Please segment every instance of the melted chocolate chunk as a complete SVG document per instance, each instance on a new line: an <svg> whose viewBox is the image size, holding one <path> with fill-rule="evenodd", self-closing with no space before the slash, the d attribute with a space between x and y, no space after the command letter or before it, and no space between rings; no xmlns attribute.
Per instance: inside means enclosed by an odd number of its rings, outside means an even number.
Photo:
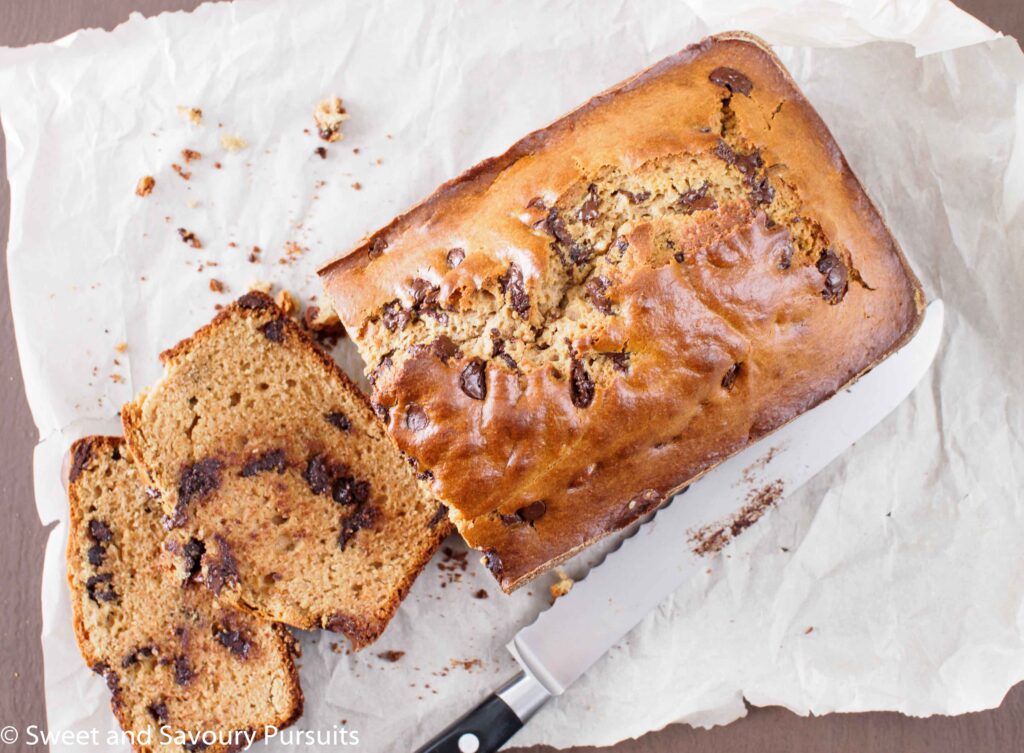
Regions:
<svg viewBox="0 0 1024 753"><path fill-rule="evenodd" d="M183 565L186 574L183 585L190 583L199 581L201 572L201 564L202 558L205 553L205 546L203 542L196 538L192 537L184 546L182 551Z"/></svg>
<svg viewBox="0 0 1024 753"><path fill-rule="evenodd" d="M393 350L381 358L381 360L369 375L368 378L371 384L375 386L377 381L382 373L388 370L393 364L392 356Z"/></svg>
<svg viewBox="0 0 1024 753"><path fill-rule="evenodd" d="M345 414L339 411L333 411L323 415L325 420L330 424L341 431L348 432L351 428L351 422Z"/></svg>
<svg viewBox="0 0 1024 753"><path fill-rule="evenodd" d="M849 275L846 265L840 257L831 249L826 249L821 252L816 265L817 270L825 277L822 297L831 304L835 305L842 301L848 289Z"/></svg>
<svg viewBox="0 0 1024 753"><path fill-rule="evenodd" d="M460 247L456 247L449 250L446 255L446 263L448 267L453 269L459 266L465 258L465 251Z"/></svg>
<svg viewBox="0 0 1024 753"><path fill-rule="evenodd" d="M90 564L95 567L99 567L102 563L105 553L105 548L100 544L93 544L87 551L87 559Z"/></svg>
<svg viewBox="0 0 1024 753"><path fill-rule="evenodd" d="M569 257L572 262L578 266L583 266L592 257L592 250L590 246L583 242L578 243L573 243L569 248Z"/></svg>
<svg viewBox="0 0 1024 753"><path fill-rule="evenodd" d="M759 179L750 180L751 186L750 199L755 204L766 205L771 203L776 192L769 182L767 176L764 176Z"/></svg>
<svg viewBox="0 0 1024 753"><path fill-rule="evenodd" d="M559 242L566 245L572 243L572 237L567 228L564 221L556 208L552 207L549 212L545 220L545 226L548 232Z"/></svg>
<svg viewBox="0 0 1024 753"><path fill-rule="evenodd" d="M421 431L427 428L430 422L426 413L422 407L414 403L410 403L407 407L406 411L405 422L406 428L415 432Z"/></svg>
<svg viewBox="0 0 1024 753"><path fill-rule="evenodd" d="M352 514L342 519L341 524L341 528L338 540L339 546L343 552L348 543L360 530L373 527L379 516L379 512L375 507L368 505L363 505Z"/></svg>
<svg viewBox="0 0 1024 753"><path fill-rule="evenodd" d="M540 196L534 196L527 204L527 208L533 208L542 210L547 208L544 199Z"/></svg>
<svg viewBox="0 0 1024 753"><path fill-rule="evenodd" d="M710 184L706 181L703 185L696 189L691 189L681 194L674 206L684 214L690 215L698 211L713 210L718 208L717 202L713 196L708 195Z"/></svg>
<svg viewBox="0 0 1024 753"><path fill-rule="evenodd" d="M718 67L711 71L709 79L712 83L724 87L733 93L739 93L749 97L753 87L751 80L744 74L732 68L731 67Z"/></svg>
<svg viewBox="0 0 1024 753"><path fill-rule="evenodd" d="M243 295L237 300L237 304L240 308L250 310L260 310L274 306L273 302L269 297L262 293L256 291L252 291Z"/></svg>
<svg viewBox="0 0 1024 753"><path fill-rule="evenodd" d="M429 481L434 479L434 473L429 469L417 474L417 479L423 481Z"/></svg>
<svg viewBox="0 0 1024 753"><path fill-rule="evenodd" d="M386 406L376 401L371 401L371 407L378 419L386 424L389 420L389 408Z"/></svg>
<svg viewBox="0 0 1024 753"><path fill-rule="evenodd" d="M174 676L176 684L180 686L185 686L194 678L194 674L186 656L180 655L175 657L173 661L174 671Z"/></svg>
<svg viewBox="0 0 1024 753"><path fill-rule="evenodd" d="M595 184L589 184L587 197L581 206L577 214L579 221L590 224L600 216L600 198L597 192L597 188Z"/></svg>
<svg viewBox="0 0 1024 753"><path fill-rule="evenodd" d="M498 279L501 291L508 294L510 304L515 312L525 321L528 317L530 304L529 297L526 291L522 272L516 264L512 263L505 274Z"/></svg>
<svg viewBox="0 0 1024 753"><path fill-rule="evenodd" d="M304 478L309 486L312 493L318 495L327 493L331 487L332 475L325 459L322 455L314 455L309 460L304 474Z"/></svg>
<svg viewBox="0 0 1024 753"><path fill-rule="evenodd" d="M440 504L434 514L428 522L427 527L432 530L434 528L448 517L448 510L447 506L443 504Z"/></svg>
<svg viewBox="0 0 1024 753"><path fill-rule="evenodd" d="M169 720L167 704L162 700L149 704L146 708L147 711L153 719L162 724L164 724Z"/></svg>
<svg viewBox="0 0 1024 753"><path fill-rule="evenodd" d="M122 668L127 668L137 663L141 657L152 657L155 652L155 647L151 645L137 648L125 655L122 659L121 664Z"/></svg>
<svg viewBox="0 0 1024 753"><path fill-rule="evenodd" d="M259 327L260 332L270 341L276 343L282 343L285 336L285 320L282 318L278 318L267 323Z"/></svg>
<svg viewBox="0 0 1024 753"><path fill-rule="evenodd" d="M241 630L234 630L218 627L215 630L215 636L218 641L223 646L232 654L243 660L248 659L253 645Z"/></svg>
<svg viewBox="0 0 1024 753"><path fill-rule="evenodd" d="M596 308L604 314L612 314L612 302L608 299L606 293L612 283L605 277L598 275L590 279L587 283L585 287L588 296Z"/></svg>
<svg viewBox="0 0 1024 753"><path fill-rule="evenodd" d="M542 500L538 500L530 504L520 508L516 512L516 516L521 520L528 523L532 523L543 517L546 512L546 502Z"/></svg>
<svg viewBox="0 0 1024 753"><path fill-rule="evenodd" d="M381 256L388 245L383 237L376 237L371 243L368 249L368 256L371 261Z"/></svg>
<svg viewBox="0 0 1024 753"><path fill-rule="evenodd" d="M411 319L411 315L410 311L404 308L399 300L395 299L384 306L382 313L381 319L385 327L391 332L403 330Z"/></svg>
<svg viewBox="0 0 1024 753"><path fill-rule="evenodd" d="M572 362L570 380L571 401L578 408L587 408L594 400L595 387L593 380L582 361L574 358Z"/></svg>
<svg viewBox="0 0 1024 753"><path fill-rule="evenodd" d="M279 474L283 473L286 469L285 451L281 448L267 451L249 460L243 467L240 472L241 477L251 477L263 472L275 472Z"/></svg>
<svg viewBox="0 0 1024 753"><path fill-rule="evenodd" d="M721 387L727 390L731 390L735 383L740 373L742 364L739 362L733 364L726 372L721 381Z"/></svg>
<svg viewBox="0 0 1024 753"><path fill-rule="evenodd" d="M503 573L503 564L500 557L494 549L486 549L483 554L484 564L488 569L496 578L500 579Z"/></svg>
<svg viewBox="0 0 1024 753"><path fill-rule="evenodd" d="M678 263L683 263L685 260L685 254L681 251L673 254L674 260Z"/></svg>
<svg viewBox="0 0 1024 753"><path fill-rule="evenodd" d="M94 542L105 543L112 541L112 530L106 522L98 519L91 519L88 525L88 535Z"/></svg>
<svg viewBox="0 0 1024 753"><path fill-rule="evenodd" d="M640 204L648 200L651 196L651 192L647 190L643 190L635 193L625 189L617 189L614 193L620 193L626 196L629 202L634 205Z"/></svg>
<svg viewBox="0 0 1024 753"><path fill-rule="evenodd" d="M483 400L486 398L486 375L485 364L483 360L478 358L473 358L463 369L460 376L460 386L463 392L472 399Z"/></svg>
<svg viewBox="0 0 1024 753"><path fill-rule="evenodd" d="M630 354L627 352L606 352L601 354L610 360L613 366L616 370L624 373L628 372L630 358Z"/></svg>
<svg viewBox="0 0 1024 753"><path fill-rule="evenodd" d="M440 288L421 278L414 278L409 284L410 289L416 308L435 306L440 292Z"/></svg>
<svg viewBox="0 0 1024 753"><path fill-rule="evenodd" d="M217 556L205 555L206 567L206 575L205 582L207 586L215 595L219 595L224 588L237 585L239 577L237 564L230 550L228 543L219 535L215 533L214 540L217 545Z"/></svg>
<svg viewBox="0 0 1024 753"><path fill-rule="evenodd" d="M117 595L112 584L112 573L104 573L91 576L86 580L86 590L89 598L98 604L104 602L109 602L117 600Z"/></svg>
<svg viewBox="0 0 1024 753"><path fill-rule="evenodd" d="M777 267L781 270L788 270L791 266L793 256L795 251L793 245L789 243L787 243L782 250Z"/></svg>
<svg viewBox="0 0 1024 753"><path fill-rule="evenodd" d="M92 445L91 441L83 441L75 446L74 450L72 463L68 477L70 482L75 482L92 458L93 454Z"/></svg>
<svg viewBox="0 0 1024 753"><path fill-rule="evenodd" d="M453 340L445 335L441 335L431 343L431 349L434 355L443 363L447 365L450 360L460 358L462 354L459 348Z"/></svg>
<svg viewBox="0 0 1024 753"><path fill-rule="evenodd" d="M200 499L219 488L221 481L222 462L212 458L206 458L184 468L180 475L178 489L178 504L184 506L195 500Z"/></svg>

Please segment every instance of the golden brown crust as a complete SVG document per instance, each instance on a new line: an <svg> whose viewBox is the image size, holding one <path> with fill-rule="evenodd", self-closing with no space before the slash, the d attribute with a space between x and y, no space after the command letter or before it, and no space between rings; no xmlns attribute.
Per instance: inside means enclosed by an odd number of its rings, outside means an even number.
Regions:
<svg viewBox="0 0 1024 753"><path fill-rule="evenodd" d="M651 67L460 176L321 271L327 296L371 366L375 401L388 411L388 429L401 449L434 474L434 492L452 508L454 520L469 544L483 550L502 587L508 591L609 532L621 528L721 461L832 395L910 338L921 320L924 294L895 241L826 127L764 42L738 32L709 38Z"/></svg>
<svg viewBox="0 0 1024 753"><path fill-rule="evenodd" d="M122 438L109 436L89 436L76 441L69 450L73 461L68 475L69 531L66 555L68 584L72 597L73 628L80 651L88 667L104 677L111 691L111 708L120 726L127 731L138 731L138 722L123 700L125 664L109 666L110 659L98 652L108 638L101 636L93 637L87 628L79 567L86 559L81 532L86 530L84 512L89 505L81 486L92 481L91 475L102 470L103 458L120 456L126 464L131 462L127 457L127 448ZM254 719L246 731L254 732L257 740L262 738L268 725L281 729L290 725L302 715L304 699L293 657L294 638L281 624L268 625L274 638L262 647L272 649L277 659L269 665L284 668L286 675L286 686L283 690L289 702L288 707L276 717ZM128 480L117 480L127 497L143 495L142 487L126 488ZM106 520L112 510L105 510L101 500L93 499L91 510L98 508ZM213 753L228 753L230 746L215 744L205 749ZM149 753L160 745L153 747L132 743L137 753ZM167 604L152 604L152 610L166 610ZM199 600L209 612L213 613L212 604ZM113 670L113 684L108 674Z"/></svg>

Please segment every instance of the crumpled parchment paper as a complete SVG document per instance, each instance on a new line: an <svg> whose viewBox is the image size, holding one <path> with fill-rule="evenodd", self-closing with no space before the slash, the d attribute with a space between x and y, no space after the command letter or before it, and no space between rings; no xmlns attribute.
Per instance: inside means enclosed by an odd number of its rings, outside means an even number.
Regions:
<svg viewBox="0 0 1024 753"><path fill-rule="evenodd" d="M6 133L12 206L8 261L19 352L31 408L42 437L35 456L35 487L40 519L57 522L47 548L42 594L48 716L50 730L114 729L103 683L85 668L73 641L64 572L67 509L59 471L68 442L85 432L118 431L117 408L161 373L156 355L212 316L214 305L242 292L253 279L271 280L307 299L319 291L314 269L459 172L636 71L715 30L746 29L766 36L814 103L889 222L930 295L947 301L948 333L934 369L908 401L835 464L744 535L707 574L669 599L567 694L548 707L514 740L518 744L608 744L680 720L707 726L744 716L743 699L813 713L890 709L920 715L992 708L1024 673L1024 435L1021 324L1024 320L1024 147L1024 60L1018 47L942 0L893 3L833 0L713 2L439 2L278 0L204 6L194 13L134 18L113 32L84 31L50 45L0 51L0 115ZM461 579L431 563L379 644L356 656L336 652L334 634L303 635L304 730L356 729L363 750L411 749L489 692L515 670L502 645L547 602L547 579L512 597L503 597L472 555ZM320 159L311 114L316 101L336 92L351 112L344 139ZM202 152L188 182L171 171L184 147ZM140 200L133 189L141 175L156 176L155 192ZM205 247L191 250L178 237L178 227L194 231ZM221 146L221 135L239 135L249 146L235 153ZM176 111L178 105L203 109L198 127ZM350 372L360 368L350 348L338 352ZM395 664L376 656L385 649L406 652ZM227 294L210 292L210 277L224 282ZM258 264L247 261L253 245L262 248Z"/></svg>

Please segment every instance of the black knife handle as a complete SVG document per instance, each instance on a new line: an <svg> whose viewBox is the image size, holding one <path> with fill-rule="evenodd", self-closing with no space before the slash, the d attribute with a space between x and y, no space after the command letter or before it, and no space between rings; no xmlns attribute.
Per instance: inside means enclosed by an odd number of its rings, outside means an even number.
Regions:
<svg viewBox="0 0 1024 753"><path fill-rule="evenodd" d="M530 676L520 673L519 675L451 725L425 745L417 749L416 753L496 753L550 697L540 684Z"/></svg>

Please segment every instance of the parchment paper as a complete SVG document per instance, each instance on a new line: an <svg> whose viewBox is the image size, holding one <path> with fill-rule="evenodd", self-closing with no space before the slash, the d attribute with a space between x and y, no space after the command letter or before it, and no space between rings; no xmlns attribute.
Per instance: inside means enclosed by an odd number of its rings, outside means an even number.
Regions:
<svg viewBox="0 0 1024 753"><path fill-rule="evenodd" d="M919 716L992 708L1024 673L1024 542L1022 382L1024 141L1021 116L1024 61L1017 46L940 0L861 3L849 0L711 2L438 2L281 0L204 6L194 13L132 19L112 33L85 31L51 45L0 51L0 114L6 132L12 205L8 260L19 352L32 411L42 437L34 461L39 517L59 522L49 540L42 583L47 704L50 730L112 729L104 684L86 669L73 642L64 573L66 502L59 479L62 456L72 438L93 431L118 431L118 406L160 375L156 354L193 330L254 279L271 280L306 298L319 291L314 269L462 170L636 71L715 30L746 28L784 46L777 51L821 113L895 232L929 294L947 301L948 332L935 369L906 403L827 471L740 538L710 573L669 599L570 692L542 712L515 743L608 744L680 720L707 726L744 716L744 702L783 705L801 714L890 708ZM335 654L333 634L303 635L304 730L356 729L364 750L402 750L422 741L507 677L514 667L501 645L547 603L546 580L511 598L503 597L473 555L460 583L432 563L379 644L356 656ZM351 113L344 141L319 158L311 114L317 100L338 93ZM184 147L202 152L187 183L171 170ZM148 173L158 181L151 197L135 197L135 182ZM239 135L249 147L233 154L221 147L221 134ZM191 250L177 236L179 226L194 231L205 247ZM204 110L200 127L178 114L179 104ZM291 241L306 249L290 264L278 263ZM406 652L396 664L377 657L384 649ZM211 276L227 284L224 296L208 290ZM262 247L259 264L247 261L253 244Z"/></svg>

